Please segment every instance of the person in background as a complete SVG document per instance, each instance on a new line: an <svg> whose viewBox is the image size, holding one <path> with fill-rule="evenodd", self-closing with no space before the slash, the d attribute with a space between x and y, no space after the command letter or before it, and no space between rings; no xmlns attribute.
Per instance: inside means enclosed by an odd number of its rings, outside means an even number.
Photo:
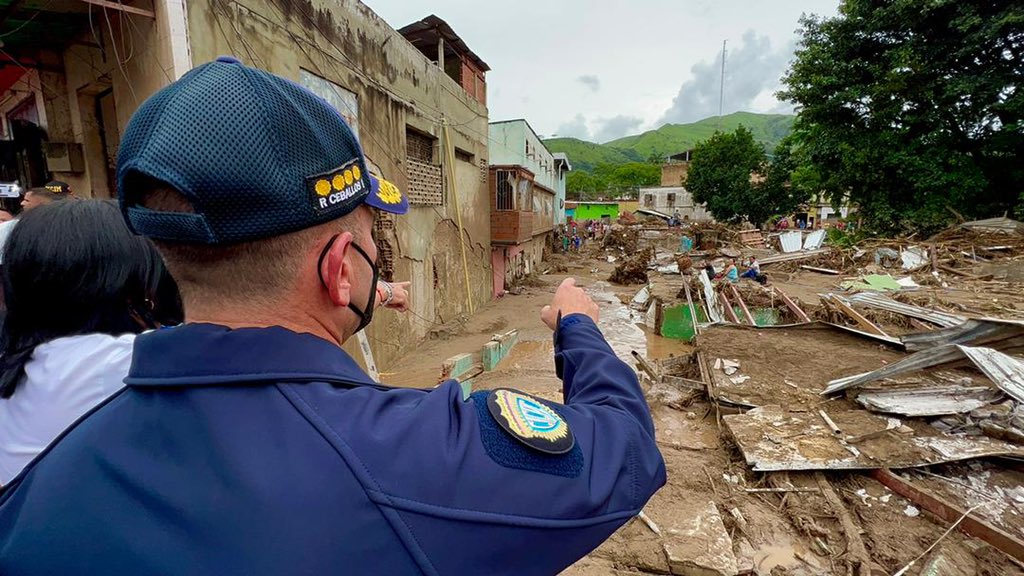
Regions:
<svg viewBox="0 0 1024 576"><path fill-rule="evenodd" d="M51 181L43 187L31 188L25 194L21 203L22 215L38 207L60 200L68 199L73 197L72 190L67 183L59 181ZM18 222L20 218L14 218L0 223L0 263L3 263L2 254L4 247Z"/></svg>
<svg viewBox="0 0 1024 576"><path fill-rule="evenodd" d="M727 266L715 279L726 279L730 282L735 283L739 282L739 276L737 264L735 259L730 259Z"/></svg>
<svg viewBox="0 0 1024 576"><path fill-rule="evenodd" d="M3 279L8 309L3 328L3 353L0 357L0 484L6 484L73 422L120 388L129 368L134 337L143 331L182 322L183 312L178 290L151 241L131 233L113 201L83 200L71 202L58 202L33 209L23 215L5 250Z"/></svg>
<svg viewBox="0 0 1024 576"><path fill-rule="evenodd" d="M14 219L14 215L6 210L0 210L0 223L6 222L10 221Z"/></svg>

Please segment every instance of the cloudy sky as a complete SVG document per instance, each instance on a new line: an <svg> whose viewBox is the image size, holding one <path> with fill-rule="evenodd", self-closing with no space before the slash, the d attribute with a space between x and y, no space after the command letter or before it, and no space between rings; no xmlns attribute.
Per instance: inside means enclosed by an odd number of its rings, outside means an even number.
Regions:
<svg viewBox="0 0 1024 576"><path fill-rule="evenodd" d="M792 108L773 96L791 59L801 13L834 15L840 0L632 0L489 0L485 2L466 0L362 0L396 29L432 13L444 19L492 69L487 76L490 120L525 118L541 136L571 136L601 142L655 128L666 123L687 123L718 114L722 41L727 40L724 112L742 110L762 112L791 112Z"/></svg>

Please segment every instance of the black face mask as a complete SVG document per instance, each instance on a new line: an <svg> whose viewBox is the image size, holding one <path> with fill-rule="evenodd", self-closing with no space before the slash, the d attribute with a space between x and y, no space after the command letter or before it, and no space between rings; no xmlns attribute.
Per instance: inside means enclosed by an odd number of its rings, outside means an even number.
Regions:
<svg viewBox="0 0 1024 576"><path fill-rule="evenodd" d="M369 290L369 298L365 309L361 310L350 302L348 306L360 319L360 323L354 333L358 333L371 323L375 305L375 299L377 292L377 286L379 275L379 270L375 263L371 260L366 252L356 243L352 242L351 246L365 259L370 266L372 271L372 281ZM322 276L322 267L324 259L339 235L334 235L321 252L317 266L318 276L322 284L326 290L327 286Z"/></svg>

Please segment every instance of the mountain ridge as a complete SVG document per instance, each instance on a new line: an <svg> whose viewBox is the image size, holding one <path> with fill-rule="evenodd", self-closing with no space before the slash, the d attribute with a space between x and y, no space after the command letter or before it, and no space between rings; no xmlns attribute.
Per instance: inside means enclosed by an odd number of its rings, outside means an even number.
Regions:
<svg viewBox="0 0 1024 576"><path fill-rule="evenodd" d="M559 152L567 154L574 168L590 172L599 164L622 164L630 162L643 162L653 155L664 157L680 153L693 148L696 144L712 136L716 130L733 131L741 124L752 132L755 140L761 143L769 154L791 130L795 116L780 114L763 114L748 112L738 112L720 117L713 117L687 124L666 124L656 129L599 144L575 138L554 138L543 141L552 153Z"/></svg>

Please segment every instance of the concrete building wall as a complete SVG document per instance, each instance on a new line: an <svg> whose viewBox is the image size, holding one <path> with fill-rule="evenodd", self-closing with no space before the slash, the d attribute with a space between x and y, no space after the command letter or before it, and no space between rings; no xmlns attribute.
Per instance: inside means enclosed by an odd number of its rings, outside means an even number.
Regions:
<svg viewBox="0 0 1024 576"><path fill-rule="evenodd" d="M476 309L490 300L492 289L489 207L486 185L488 157L486 108L419 52L368 7L354 0L241 0L231 3L208 0L188 1L188 25L192 61L198 64L229 53L246 63L298 81L301 69L327 80L356 95L358 123L360 141L366 154L403 190L409 190L406 163L406 133L410 129L435 139L435 163L444 167L444 205L413 205L408 215L395 219L393 231L385 235L394 255L394 279L411 281L412 313L403 315L380 310L368 332L378 366L385 367L412 343L443 322L470 312L469 299ZM452 147L462 152L453 165L447 157L444 120L448 121ZM468 299L461 253L463 244L467 252L470 295ZM458 232L456 201L461 209L463 235ZM453 170L456 183L454 191L446 179Z"/></svg>
<svg viewBox="0 0 1024 576"><path fill-rule="evenodd" d="M661 180L661 187L677 187L682 186L689 167L689 163L671 163L662 165Z"/></svg>
<svg viewBox="0 0 1024 576"><path fill-rule="evenodd" d="M639 193L639 207L655 210L671 216L678 210L683 221L709 221L713 219L703 204L695 204L692 194L682 187L660 187L658 188L640 188Z"/></svg>
<svg viewBox="0 0 1024 576"><path fill-rule="evenodd" d="M7 113L13 107L21 104L29 93L37 100L39 124L50 144L68 145L75 155L81 150L82 165L68 168L55 161L47 164L50 177L68 182L79 197L112 197L117 193L110 175L113 171L119 140L131 115L142 101L189 69L189 58L183 0L157 0L154 4L154 18L112 10L99 12L104 16L95 18L92 29L83 29L76 38L54 39L71 47L64 50L43 54L45 69L30 71L5 94L0 108L7 131Z"/></svg>
<svg viewBox="0 0 1024 576"><path fill-rule="evenodd" d="M510 121L493 123L489 125L491 165L517 165L525 167L535 175L535 182L548 189L557 192L559 185L559 176L555 166L554 158L525 120Z"/></svg>

